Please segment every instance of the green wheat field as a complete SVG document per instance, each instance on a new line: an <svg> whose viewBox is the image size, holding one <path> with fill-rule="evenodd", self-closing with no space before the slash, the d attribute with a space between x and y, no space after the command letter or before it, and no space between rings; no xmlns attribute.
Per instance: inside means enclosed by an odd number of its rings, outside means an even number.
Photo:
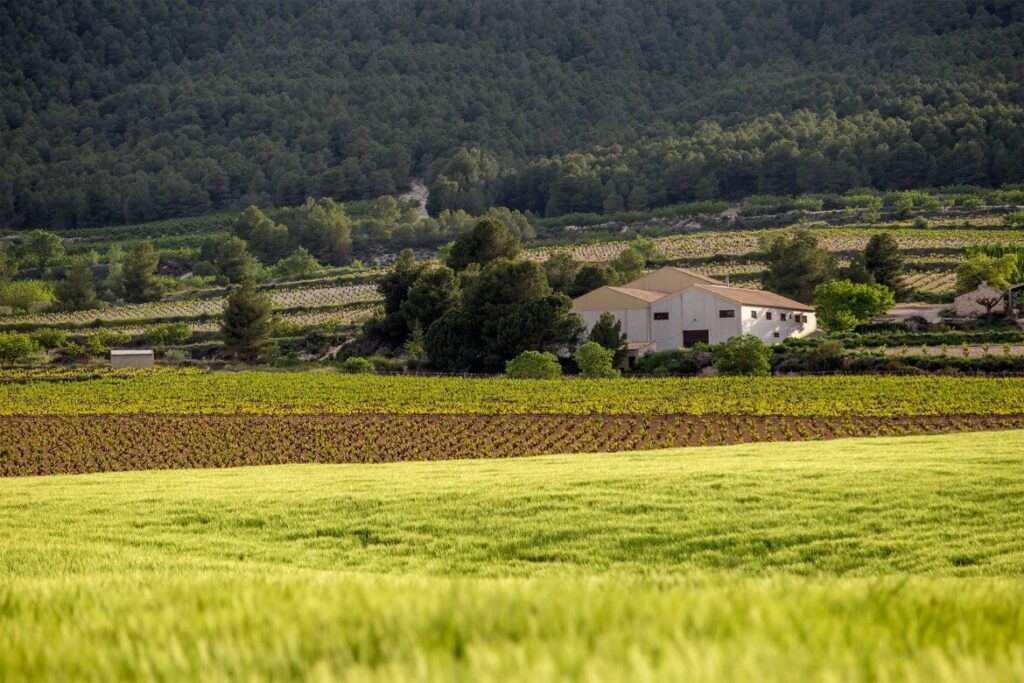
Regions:
<svg viewBox="0 0 1024 683"><path fill-rule="evenodd" d="M0 680L417 680L968 681L1024 681L1024 431L971 434L697 448L653 452L535 457L503 461L410 462L387 465L293 465L222 470L165 471L0 479Z"/></svg>

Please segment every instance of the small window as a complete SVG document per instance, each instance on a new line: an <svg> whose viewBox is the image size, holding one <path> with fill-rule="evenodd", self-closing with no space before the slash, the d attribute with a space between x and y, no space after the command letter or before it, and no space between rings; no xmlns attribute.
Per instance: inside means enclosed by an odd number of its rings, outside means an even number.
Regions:
<svg viewBox="0 0 1024 683"><path fill-rule="evenodd" d="M774 338L778 338L780 337L780 333L778 332L773 332L773 336Z"/></svg>
<svg viewBox="0 0 1024 683"><path fill-rule="evenodd" d="M772 312L767 312L766 311L765 316L767 320L772 320L773 316Z"/></svg>
<svg viewBox="0 0 1024 683"><path fill-rule="evenodd" d="M752 310L751 313L751 318L753 319L757 319L758 317L758 313L756 310Z"/></svg>
<svg viewBox="0 0 1024 683"><path fill-rule="evenodd" d="M669 312L656 312L652 314L654 320L669 320Z"/></svg>
<svg viewBox="0 0 1024 683"><path fill-rule="evenodd" d="M780 316L780 320L782 321L786 321L787 319L787 314L783 313L781 313Z"/></svg>
<svg viewBox="0 0 1024 683"><path fill-rule="evenodd" d="M735 311L731 309L724 309L719 311L719 318L735 318Z"/></svg>

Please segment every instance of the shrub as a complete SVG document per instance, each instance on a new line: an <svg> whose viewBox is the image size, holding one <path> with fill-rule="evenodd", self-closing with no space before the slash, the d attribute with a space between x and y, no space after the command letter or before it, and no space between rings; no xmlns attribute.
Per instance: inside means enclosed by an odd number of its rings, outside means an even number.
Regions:
<svg viewBox="0 0 1024 683"><path fill-rule="evenodd" d="M619 376L619 371L613 367L612 362L615 354L613 350L607 349L595 342L586 342L578 348L574 358L582 376L588 378L610 378Z"/></svg>
<svg viewBox="0 0 1024 683"><path fill-rule="evenodd" d="M143 334L143 338L146 343L158 346L176 345L185 344L192 338L193 334L192 330L186 323L180 322L173 322L155 325L147 329Z"/></svg>
<svg viewBox="0 0 1024 683"><path fill-rule="evenodd" d="M835 280L815 287L815 303L819 322L823 328L829 331L850 331L858 324L867 322L874 316L884 313L896 303L892 290L883 285L873 285L852 283L848 280Z"/></svg>
<svg viewBox="0 0 1024 683"><path fill-rule="evenodd" d="M42 349L55 349L60 347L67 341L67 333L63 330L55 328L41 328L31 333L32 338Z"/></svg>
<svg viewBox="0 0 1024 683"><path fill-rule="evenodd" d="M214 277L218 274L217 267L212 262L203 260L205 261L199 261L194 264L192 270L192 274L197 277L209 278Z"/></svg>
<svg viewBox="0 0 1024 683"><path fill-rule="evenodd" d="M807 353L807 369L812 372L832 372L842 368L845 351L843 344L841 342L833 340L828 340L823 342Z"/></svg>
<svg viewBox="0 0 1024 683"><path fill-rule="evenodd" d="M0 364L11 364L25 359L38 352L40 347L37 342L28 335L19 333L0 333Z"/></svg>
<svg viewBox="0 0 1024 683"><path fill-rule="evenodd" d="M506 362L505 371L508 377L520 379L553 379L561 376L561 367L555 354L551 353L528 350L523 352L513 359Z"/></svg>
<svg viewBox="0 0 1024 683"><path fill-rule="evenodd" d="M676 349L659 352L649 353L638 358L634 372L638 374L648 374L661 376L676 375L696 375L704 368L711 365L713 357L710 352L700 349L692 348L688 349Z"/></svg>
<svg viewBox="0 0 1024 683"><path fill-rule="evenodd" d="M925 229L929 228L930 224L926 217L921 216L917 216L912 222L912 227L916 229Z"/></svg>
<svg viewBox="0 0 1024 683"><path fill-rule="evenodd" d="M351 357L344 360L340 367L341 371L348 374L376 374L376 367L371 361L365 358L357 357Z"/></svg>
<svg viewBox="0 0 1024 683"><path fill-rule="evenodd" d="M733 336L724 343L716 347L714 354L714 366L721 375L738 375L767 376L770 371L770 364L771 348L766 345L757 337L751 335Z"/></svg>
<svg viewBox="0 0 1024 683"><path fill-rule="evenodd" d="M1004 221L1006 226L1016 228L1024 227L1024 211L1016 211L1005 214Z"/></svg>
<svg viewBox="0 0 1024 683"><path fill-rule="evenodd" d="M50 305L55 301L55 297L49 285L43 281L35 280L17 280L8 283L0 288L0 306L8 306L17 311L27 311L35 307L41 307Z"/></svg>

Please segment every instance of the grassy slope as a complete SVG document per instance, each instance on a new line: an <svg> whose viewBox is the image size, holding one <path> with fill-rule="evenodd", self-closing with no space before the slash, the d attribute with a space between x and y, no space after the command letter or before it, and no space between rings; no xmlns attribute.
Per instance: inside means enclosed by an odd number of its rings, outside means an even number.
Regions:
<svg viewBox="0 0 1024 683"><path fill-rule="evenodd" d="M0 480L0 636L0 680L22 676L221 678L418 677L483 680L516 674L518 678L677 678L681 670L694 680L853 678L1014 680L1024 676L1024 509L1024 431L932 437L754 445L669 452L364 466L303 466Z"/></svg>

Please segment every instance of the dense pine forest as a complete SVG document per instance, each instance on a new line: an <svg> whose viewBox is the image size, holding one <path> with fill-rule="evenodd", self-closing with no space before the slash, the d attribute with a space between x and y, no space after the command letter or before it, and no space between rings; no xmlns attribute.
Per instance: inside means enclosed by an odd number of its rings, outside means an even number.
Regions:
<svg viewBox="0 0 1024 683"><path fill-rule="evenodd" d="M673 202L768 193L834 192L860 186L899 188L960 183L991 185L1024 180L1024 4L1013 0L348 0L156 0L139 4L105 0L41 0L0 5L0 164L0 220L5 227L69 227L144 221L248 206L295 206L311 195L345 200L397 192L421 174L431 187L431 211L459 207L475 214L496 203L542 215L647 208Z"/></svg>

